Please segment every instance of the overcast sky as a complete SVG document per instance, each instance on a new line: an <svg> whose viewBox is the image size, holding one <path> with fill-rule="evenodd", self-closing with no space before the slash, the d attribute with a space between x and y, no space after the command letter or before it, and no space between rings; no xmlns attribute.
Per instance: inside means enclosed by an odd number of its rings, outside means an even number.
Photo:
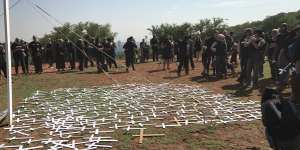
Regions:
<svg viewBox="0 0 300 150"><path fill-rule="evenodd" d="M158 25L162 23L175 23L179 24L185 22L190 22L194 23L203 18L222 17L227 19L227 25L236 25L248 21L261 20L268 16L283 12L296 11L300 9L300 0L32 0L61 21L66 22L77 23L81 21L91 21L103 24L108 23L112 25L112 31L118 33L117 40L123 40L130 36L134 36L139 40L150 33L146 29L152 25ZM53 28L53 24L51 24L42 18L30 5L29 0L21 0L21 2L15 7L11 9L11 21L12 39L19 37L29 41L33 34L42 37L45 33L49 33ZM0 25L0 40L3 41L4 33L3 20L3 16L1 16ZM2 15L3 9L2 0L0 0L0 10ZM11 5L18 0L10 0Z"/></svg>

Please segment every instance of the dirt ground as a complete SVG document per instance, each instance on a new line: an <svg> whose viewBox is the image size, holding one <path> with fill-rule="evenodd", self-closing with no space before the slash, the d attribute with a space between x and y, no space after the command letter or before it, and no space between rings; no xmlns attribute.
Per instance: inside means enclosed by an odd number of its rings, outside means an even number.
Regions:
<svg viewBox="0 0 300 150"><path fill-rule="evenodd" d="M107 85L114 84L114 80L121 84L126 83L161 83L184 84L201 86L209 89L216 93L222 93L231 94L242 99L260 100L261 92L267 85L272 85L272 81L268 79L269 75L267 70L265 78L260 81L260 88L256 89L245 90L241 89L237 81L237 77L229 76L229 78L221 80L209 79L205 79L201 77L202 67L201 63L197 62L196 65L196 69L191 71L189 75L184 75L183 72L181 78L177 76L175 63L171 65L171 70L162 71L162 64L150 62L151 63L139 64L136 65L136 71L125 72L125 68L116 70L114 69L110 72L110 76L113 80L109 79L106 75L97 73L95 68L90 68L83 72L73 71L62 73L56 73L54 69L49 68L45 65L45 69L46 73L40 75L34 74L26 76L22 75L14 76L13 79L15 93L14 94L15 102L13 107L17 107L18 101L30 95L34 90L51 90L59 88L78 87L85 87ZM126 136L120 133L124 142L120 142L116 144L114 149L160 149L164 150L185 149L195 149L199 150L214 149L226 149L230 150L235 149L237 150L242 149L269 149L263 133L263 127L260 121L256 121L249 123L239 123L227 125L221 125L212 129L209 127L199 127L166 129L163 132L167 134L166 139L162 140L152 139L147 143L143 145L138 144L135 139L127 139ZM0 108L2 109L6 107L5 96L5 80L1 79L0 84L0 97L1 103ZM0 131L0 143L4 141L3 138L7 136L7 132L2 128ZM120 60L119 64L124 64L124 62Z"/></svg>

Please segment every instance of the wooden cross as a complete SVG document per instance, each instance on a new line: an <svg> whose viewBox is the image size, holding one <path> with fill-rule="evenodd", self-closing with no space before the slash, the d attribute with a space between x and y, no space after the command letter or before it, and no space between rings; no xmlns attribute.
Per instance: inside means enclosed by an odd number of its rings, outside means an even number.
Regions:
<svg viewBox="0 0 300 150"><path fill-rule="evenodd" d="M144 129L142 129L144 128L140 129L140 134L138 135L133 135L133 137L139 137L139 144L142 144L143 142L144 137L156 137L165 136L165 134L144 134Z"/></svg>

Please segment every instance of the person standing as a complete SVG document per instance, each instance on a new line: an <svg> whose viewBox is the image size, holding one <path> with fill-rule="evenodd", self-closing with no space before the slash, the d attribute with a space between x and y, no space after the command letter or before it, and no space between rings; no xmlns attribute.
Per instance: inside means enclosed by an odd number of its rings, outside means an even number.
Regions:
<svg viewBox="0 0 300 150"><path fill-rule="evenodd" d="M255 30L254 34L255 35L251 37L249 42L247 43L249 50L249 56L247 64L247 82L246 86L248 86L251 84L251 80L253 83L253 87L257 87L258 85L257 86L259 75L259 71L260 61L259 63L260 55L260 51L261 51L265 50L266 44L266 43L263 37L263 31L259 30Z"/></svg>
<svg viewBox="0 0 300 150"><path fill-rule="evenodd" d="M111 67L112 69L112 64L114 64L115 68L118 68L117 64L115 58L116 60L116 55L115 48L116 50L116 45L113 38L109 38L108 41L108 49L107 53L108 52L107 54L110 56L107 61L110 69Z"/></svg>
<svg viewBox="0 0 300 150"><path fill-rule="evenodd" d="M84 43L82 39L79 39L76 44L77 46L76 52L79 62L79 70L82 71L84 70L84 65L86 56L84 55L86 54L84 48L85 48Z"/></svg>
<svg viewBox="0 0 300 150"><path fill-rule="evenodd" d="M96 38L95 43L96 48L97 46L96 57L96 61L98 73L102 73L100 72L106 71L107 73L108 69L108 68L105 62L105 55L103 51L104 51L104 47L102 43L99 38Z"/></svg>
<svg viewBox="0 0 300 150"><path fill-rule="evenodd" d="M249 43L251 36L252 38L253 33L253 29L249 28L245 30L245 34L240 41L240 54L239 52L240 63L241 73L239 79L238 77L238 81L242 84L240 85L246 84L247 80L247 64L249 57L249 51L250 51L247 43Z"/></svg>
<svg viewBox="0 0 300 150"><path fill-rule="evenodd" d="M288 27L286 23L283 23L280 28L279 31L280 33L278 37L277 38L278 46L279 50L278 63L278 67L280 68L284 68L289 62L288 49L289 45L292 40L290 39L291 37L289 36L290 34L289 30L288 32ZM283 88L284 87L288 84L289 78L289 71L288 71L281 74L279 75L278 79L279 79L277 83L279 87Z"/></svg>
<svg viewBox="0 0 300 150"><path fill-rule="evenodd" d="M157 37L155 36L153 36L153 37L150 41L151 46L152 50L152 54L153 62L158 61L159 61L159 42Z"/></svg>
<svg viewBox="0 0 300 150"><path fill-rule="evenodd" d="M268 43L268 48L266 53L268 58L271 72L271 77L274 81L278 81L278 73L279 75L277 64L279 52L279 49L277 39L279 34L279 30L277 29L273 29L271 33L271 38L269 42Z"/></svg>
<svg viewBox="0 0 300 150"><path fill-rule="evenodd" d="M25 57L26 55L24 46L22 44L18 38L17 37L15 41L12 45L12 49L14 61L15 69L15 73L17 74L20 72L18 71L19 65L21 65L23 73L24 74L28 74L28 70L26 70L25 61Z"/></svg>
<svg viewBox="0 0 300 150"><path fill-rule="evenodd" d="M189 73L189 59L191 54L189 52L187 45L188 37L185 37L184 41L183 39L179 39L178 44L178 56L177 56L179 60L179 63L177 72L178 76L181 76L181 72L183 68L185 70L185 74L188 75Z"/></svg>
<svg viewBox="0 0 300 150"><path fill-rule="evenodd" d="M191 37L191 36L186 37L188 38L187 41L187 50L190 52L187 52L191 55L189 55L189 59L191 66L192 70L196 69L195 68L195 66L193 58L195 51L194 53L195 49L194 42Z"/></svg>
<svg viewBox="0 0 300 150"><path fill-rule="evenodd" d="M145 40L144 38L140 44L141 54L141 63L143 63L148 62L149 56L149 46Z"/></svg>
<svg viewBox="0 0 300 150"><path fill-rule="evenodd" d="M211 49L210 49L212 45L216 40L216 36L218 35L218 31L215 31L214 35L211 37L207 39L206 39L203 53L202 54L202 62L204 70L203 69L202 75L205 77L209 76L210 65L212 65L213 69L213 74L215 75L214 57L214 51L213 53Z"/></svg>
<svg viewBox="0 0 300 150"><path fill-rule="evenodd" d="M226 41L226 37L222 34L218 34L216 38L217 41L212 44L211 49L216 55L216 74L217 78L221 79L222 77L225 78L226 78L226 72L227 74L226 68L227 48Z"/></svg>
<svg viewBox="0 0 300 150"><path fill-rule="evenodd" d="M68 56L68 60L70 64L71 70L74 70L76 67L76 63L75 65L76 61L75 54L75 49L72 42L70 40L66 39L65 42L65 46Z"/></svg>
<svg viewBox="0 0 300 150"><path fill-rule="evenodd" d="M123 47L125 49L124 54L125 52L126 62L126 69L127 73L129 70L130 65L134 71L135 69L134 65L135 59L135 53L137 46L133 37L129 37L127 40L127 41Z"/></svg>
<svg viewBox="0 0 300 150"><path fill-rule="evenodd" d="M0 73L1 75L1 71L2 71L5 78L7 77L6 62L5 51L4 44L0 43Z"/></svg>
<svg viewBox="0 0 300 150"><path fill-rule="evenodd" d="M31 43L30 42L28 47L30 50L33 62L35 69L35 73L40 74L43 72L42 63L42 47L40 42L38 41L37 40L35 36L33 36L33 41Z"/></svg>
<svg viewBox="0 0 300 150"><path fill-rule="evenodd" d="M56 47L56 70L57 68L58 72L62 72L65 71L65 50L64 41L61 39L59 39Z"/></svg>
<svg viewBox="0 0 300 150"><path fill-rule="evenodd" d="M46 61L49 65L50 66L47 68L52 68L53 66L55 53L54 55L54 43L52 43L51 39L48 39L48 41L46 45Z"/></svg>
<svg viewBox="0 0 300 150"><path fill-rule="evenodd" d="M165 40L163 40L161 44L162 51L163 65L163 70L165 70L166 65L168 70L170 69L170 64L172 57L172 51L173 45L171 41L167 39Z"/></svg>

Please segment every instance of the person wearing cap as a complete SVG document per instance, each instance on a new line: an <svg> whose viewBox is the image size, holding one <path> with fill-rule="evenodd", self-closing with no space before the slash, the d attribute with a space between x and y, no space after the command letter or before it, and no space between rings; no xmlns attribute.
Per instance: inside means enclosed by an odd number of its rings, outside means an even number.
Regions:
<svg viewBox="0 0 300 150"><path fill-rule="evenodd" d="M0 73L1 75L1 71L2 71L5 78L7 77L6 63L5 52L4 44L0 43Z"/></svg>
<svg viewBox="0 0 300 150"><path fill-rule="evenodd" d="M259 74L259 67L260 63L258 62L260 58L260 52L265 50L266 44L266 42L263 37L263 31L261 30L255 30L254 34L246 44L248 47L248 53L249 55L247 63L246 78L247 80L246 87L250 85L251 85L251 81L253 83L253 87L257 87Z"/></svg>
<svg viewBox="0 0 300 150"><path fill-rule="evenodd" d="M135 70L134 64L135 62L135 53L137 46L133 37L129 37L123 47L126 59L126 69L127 73L129 71L129 67L132 67L133 70Z"/></svg>
<svg viewBox="0 0 300 150"><path fill-rule="evenodd" d="M28 47L30 50L33 62L35 69L35 73L40 74L43 72L42 63L42 48L41 44L34 35L33 37L33 41L29 43Z"/></svg>
<svg viewBox="0 0 300 150"><path fill-rule="evenodd" d="M227 74L226 67L226 61L227 51L226 38L223 34L219 34L216 36L216 40L218 40L212 44L211 49L215 54L216 56L216 74L217 78L226 78L226 72Z"/></svg>

